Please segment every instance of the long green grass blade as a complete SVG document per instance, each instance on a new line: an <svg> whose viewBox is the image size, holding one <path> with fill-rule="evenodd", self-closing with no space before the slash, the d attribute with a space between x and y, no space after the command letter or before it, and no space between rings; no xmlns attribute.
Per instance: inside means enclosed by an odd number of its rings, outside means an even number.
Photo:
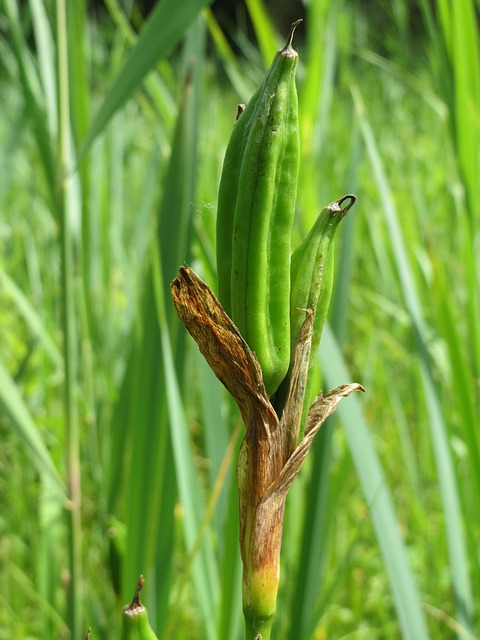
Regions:
<svg viewBox="0 0 480 640"><path fill-rule="evenodd" d="M57 468L48 450L45 445L39 430L32 417L21 395L17 386L0 360L0 402L4 410L11 420L12 426L24 444L32 462L40 471L48 475L53 485L61 495L65 495L65 486Z"/></svg>
<svg viewBox="0 0 480 640"><path fill-rule="evenodd" d="M308 483L305 488L307 494L304 521L300 546L300 554L295 581L297 586L292 601L289 619L289 638L307 639L311 637L316 623L315 610L319 597L323 595L322 587L325 583L327 541L331 515L329 511L328 496L330 485L329 475L331 459L331 443L333 432L330 424L325 424L318 435L310 453L313 460L311 472Z"/></svg>
<svg viewBox="0 0 480 640"><path fill-rule="evenodd" d="M466 194L469 211L478 218L480 207L476 196L478 175L480 171L480 161L478 155L478 149L480 145L480 48L477 15L473 0L465 0L460 3L453 3L449 7L443 2L436 3L442 5L441 22L451 64L454 90L452 98L452 113L454 117L455 135L459 161L466 188Z"/></svg>
<svg viewBox="0 0 480 640"><path fill-rule="evenodd" d="M58 548L62 546L64 517L63 505L56 497L56 490L49 476L42 474L42 481L38 508L39 514L39 532L36 580L38 585L38 590L44 602L40 608L43 619L44 633L46 637L54 637L60 633L68 633L68 629L60 613L63 609L63 604L56 587L60 566L58 555Z"/></svg>
<svg viewBox="0 0 480 640"><path fill-rule="evenodd" d="M430 638L427 628L421 602L414 579L410 569L407 551L398 531L398 525L387 484L377 455L373 446L366 422L358 399L352 396L337 408L337 415L341 421L375 529L376 534L388 574L403 637L409 640L421 640ZM338 385L349 381L350 377L342 356L330 327L326 325L322 337L320 352L321 361L328 364L324 372L328 387L333 388ZM367 389L368 394L376 391Z"/></svg>
<svg viewBox="0 0 480 640"><path fill-rule="evenodd" d="M256 33L265 68L269 67L279 46L280 41L276 33L269 15L264 4L263 0L246 0L246 4Z"/></svg>
<svg viewBox="0 0 480 640"><path fill-rule="evenodd" d="M146 86L158 108L159 112L164 120L169 126L173 126L176 113L176 107L175 100L171 93L170 89L160 76L152 74L146 78L145 82ZM127 44L132 47L136 44L138 37L117 0L106 0L106 5L115 24Z"/></svg>
<svg viewBox="0 0 480 640"><path fill-rule="evenodd" d="M222 556L219 569L221 589L217 638L239 638L244 625L242 607L241 585L242 581L242 565L238 540L239 525L236 474L232 472L227 498L228 511L225 515L223 530L223 543Z"/></svg>
<svg viewBox="0 0 480 640"><path fill-rule="evenodd" d="M305 226L302 230L302 236L306 234L325 202L333 201L339 194L332 194L329 183L329 177L323 173L322 160L322 152L327 141L327 133L331 112L334 80L338 51L337 26L338 13L337 6L324 0L312 4L308 18L300 28L306 29L307 45L305 56L305 79L299 87L299 109L302 163L302 170L299 182L299 207L303 214L301 221Z"/></svg>
<svg viewBox="0 0 480 640"><path fill-rule="evenodd" d="M354 88L353 93L360 126L373 171L381 197L394 258L405 304L411 318L413 331L416 343L424 395L428 413L432 443L435 452L437 473L444 511L451 573L458 613L459 622L467 628L471 628L473 610L472 589L469 574L466 552L467 547L464 532L462 528L462 515L457 480L453 465L451 446L448 440L448 432L433 379L427 345L428 330L423 316L421 303L405 247L405 243L391 195L386 176L371 127L367 119L362 98L358 88Z"/></svg>
<svg viewBox="0 0 480 640"><path fill-rule="evenodd" d="M55 198L56 180L55 182L56 170L54 152L54 145L51 140L53 132L48 129L49 118L47 114L38 75L23 33L17 4L12 0L4 0L5 13L11 37L10 43L18 66L18 73L27 108L33 125L33 130L40 155L42 168L45 173L52 203Z"/></svg>
<svg viewBox="0 0 480 640"><path fill-rule="evenodd" d="M474 380L469 376L470 366L468 359L469 354L465 347L455 319L455 314L449 294L448 286L445 280L446 274L438 268L436 274L435 291L439 313L439 324L449 352L449 360L452 367L451 378L465 436L470 463L469 467L473 481L467 492L470 496L477 495L480 488L480 448L479 444L480 434L478 428L479 421L478 408L475 404ZM480 522L480 506L477 500L472 500L471 504L476 513L475 522ZM474 263L465 261L469 266L470 270L475 271Z"/></svg>
<svg viewBox="0 0 480 640"><path fill-rule="evenodd" d="M58 152L56 186L56 212L60 231L62 328L63 332L64 382L65 460L67 482L70 507L67 517L68 523L68 536L69 568L71 584L67 597L67 619L72 636L79 636L83 628L83 572L81 499L80 423L77 388L78 382L78 322L76 302L78 293L77 280L77 262L75 256L75 248L79 232L77 225L81 208L79 200L78 177L68 175L74 163L74 151L71 145L71 128L68 65L67 7L64 0L56 0L56 61L58 84Z"/></svg>
<svg viewBox="0 0 480 640"><path fill-rule="evenodd" d="M244 97L245 100L253 93L254 89L246 80L243 75L234 53L227 39L210 8L206 8L204 11L205 20L217 52L218 57L222 60L226 72L233 87L239 96Z"/></svg>
<svg viewBox="0 0 480 640"><path fill-rule="evenodd" d="M38 339L46 353L54 365L59 368L63 368L63 360L62 355L48 331L42 319L33 305L17 285L9 277L5 272L0 271L0 281L3 291L17 307L21 315L27 324L33 336Z"/></svg>
<svg viewBox="0 0 480 640"><path fill-rule="evenodd" d="M115 112L127 101L160 59L168 55L179 41L200 10L212 0L185 0L180 4L175 0L163 0L154 11L137 42L115 80L110 90L92 123L83 148L83 154L87 150L93 141L105 127Z"/></svg>
<svg viewBox="0 0 480 640"><path fill-rule="evenodd" d="M57 80L55 72L55 45L46 9L42 0L30 0L33 26L38 54L38 68L39 78L43 91L45 109L48 121L48 129L54 137L58 128L57 99Z"/></svg>
<svg viewBox="0 0 480 640"><path fill-rule="evenodd" d="M88 130L90 119L91 102L89 68L89 59L87 53L89 44L87 26L87 3L83 0L76 0L76 2L68 4L67 25L67 32L69 40L69 70L70 114L72 133L76 148L84 140ZM84 195L88 198L88 190L85 181L86 169L83 177L84 189Z"/></svg>
<svg viewBox="0 0 480 640"><path fill-rule="evenodd" d="M180 497L184 513L184 533L187 549L191 550L194 546L203 516L203 501L200 495L197 476L195 471L196 465L192 453L187 422L185 417L179 385L175 371L173 358L167 326L164 318L160 324L162 340L164 372L165 377L170 429L176 472L179 488ZM215 621L210 612L215 610L220 590L214 557L213 549L209 535L207 535L193 564L193 579L196 586L196 598L200 608L205 637L215 637ZM157 288L157 297L159 292Z"/></svg>

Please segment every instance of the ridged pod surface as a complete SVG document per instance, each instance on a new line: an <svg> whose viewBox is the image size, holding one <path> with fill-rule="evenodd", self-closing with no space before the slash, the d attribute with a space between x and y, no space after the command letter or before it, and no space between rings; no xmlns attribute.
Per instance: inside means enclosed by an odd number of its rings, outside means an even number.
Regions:
<svg viewBox="0 0 480 640"><path fill-rule="evenodd" d="M333 287L334 263L334 239L339 224L357 199L352 195L347 195L323 208L310 231L296 248L291 259L291 284L290 303L291 325L291 351L292 355L302 325L308 312L314 312L314 317L309 370L302 423L304 425L307 412L312 400L311 391L314 378L312 374L317 362L316 357L324 324L326 320ZM290 371L279 389L276 406L277 410L281 411L288 389L290 378Z"/></svg>
<svg viewBox="0 0 480 640"><path fill-rule="evenodd" d="M125 606L123 610L122 625L121 640L158 640L158 639L151 627L149 621L147 609L140 601L140 594L144 581L143 576L140 576L134 598L130 604Z"/></svg>
<svg viewBox="0 0 480 640"><path fill-rule="evenodd" d="M295 210L299 165L298 103L295 82L295 77L298 55L292 48L293 33L299 21L293 24L286 45L277 53L263 82L237 120L226 151L219 191L217 219L217 263L219 300L260 362L268 395L272 396L287 373L290 359L290 313L289 309L291 232Z"/></svg>
<svg viewBox="0 0 480 640"><path fill-rule="evenodd" d="M328 205L322 210L309 233L298 246L293 253L291 261L291 292L290 296L291 330L292 347L294 346L306 314L306 310L312 310L314 314L314 321L311 352L315 354L318 349L321 335L326 318L332 293L334 268L334 237L339 224L353 205L356 199L354 195L347 195ZM349 200L348 204L342 208L343 203Z"/></svg>

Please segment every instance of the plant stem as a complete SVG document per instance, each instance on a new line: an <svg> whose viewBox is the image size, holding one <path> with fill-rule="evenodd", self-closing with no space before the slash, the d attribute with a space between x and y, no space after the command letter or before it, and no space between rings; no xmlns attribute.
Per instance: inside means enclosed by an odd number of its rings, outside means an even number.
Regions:
<svg viewBox="0 0 480 640"><path fill-rule="evenodd" d="M77 346L75 300L75 288L72 219L72 177L67 174L71 164L69 101L69 91L66 7L65 0L56 0L57 40L58 116L57 206L61 237L61 273L65 378L64 391L65 419L66 469L69 496L68 513L69 578L67 604L67 618L72 638L79 638L82 634L81 605L82 601L81 541L81 495L78 412L76 391L77 383Z"/></svg>
<svg viewBox="0 0 480 640"><path fill-rule="evenodd" d="M272 624L273 624L274 614L270 617L261 619L251 614L244 610L245 626L245 640L270 640Z"/></svg>
<svg viewBox="0 0 480 640"><path fill-rule="evenodd" d="M308 414L304 435L298 443L291 440L290 433L302 416L313 329L313 313L309 313L300 330L295 348L291 379L281 419L278 417L266 394L260 364L208 286L190 268L181 268L178 276L170 285L176 311L195 340L214 373L225 386L237 403L246 429L237 464L237 483L239 498L240 546L243 565L243 598L246 627L245 640L269 640L275 611L280 569L280 553L285 502L289 488L299 472L316 434L326 419L335 409L340 400L354 391L363 391L363 387L357 383L340 386L326 394L319 393L311 405Z"/></svg>

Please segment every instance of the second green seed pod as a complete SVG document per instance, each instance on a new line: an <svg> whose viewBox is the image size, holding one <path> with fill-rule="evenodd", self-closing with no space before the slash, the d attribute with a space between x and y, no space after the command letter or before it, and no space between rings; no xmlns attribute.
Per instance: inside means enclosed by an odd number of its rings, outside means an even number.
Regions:
<svg viewBox="0 0 480 640"><path fill-rule="evenodd" d="M291 324L291 351L292 355L302 325L308 311L314 312L314 317L309 372L307 383L303 423L312 398L311 392L317 353L324 324L326 320L333 287L334 263L334 240L338 226L356 200L355 196L349 194L323 208L310 231L295 249L291 259L291 285L290 302ZM288 390L290 371L277 394L277 410L281 410Z"/></svg>

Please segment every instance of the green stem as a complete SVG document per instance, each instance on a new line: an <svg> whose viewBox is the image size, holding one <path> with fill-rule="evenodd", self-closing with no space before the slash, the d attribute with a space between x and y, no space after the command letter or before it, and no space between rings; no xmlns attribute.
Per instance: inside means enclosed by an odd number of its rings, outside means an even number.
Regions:
<svg viewBox="0 0 480 640"><path fill-rule="evenodd" d="M69 578L67 608L67 618L72 638L79 638L82 634L81 610L82 606L81 529L81 496L78 411L76 394L77 380L77 343L75 301L75 289L72 218L72 178L68 174L68 170L71 165L68 59L66 5L64 0L56 0L57 40L58 108L58 154L57 177L57 196L58 218L60 223L61 243L62 320L63 324L65 381L64 389L66 462L67 483L69 495L68 514L69 558Z"/></svg>
<svg viewBox="0 0 480 640"><path fill-rule="evenodd" d="M274 614L266 618L260 618L252 611L244 610L245 624L245 640L270 640L271 634L271 630L274 618Z"/></svg>

